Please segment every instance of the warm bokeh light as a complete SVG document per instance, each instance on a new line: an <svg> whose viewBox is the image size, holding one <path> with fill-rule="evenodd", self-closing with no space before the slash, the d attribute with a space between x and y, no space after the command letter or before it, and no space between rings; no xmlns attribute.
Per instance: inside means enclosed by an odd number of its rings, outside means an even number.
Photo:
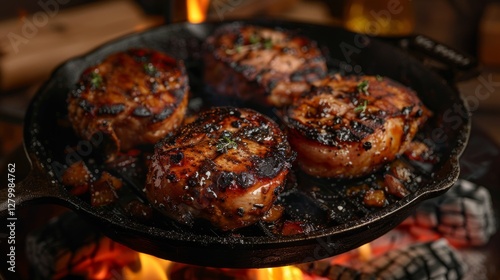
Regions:
<svg viewBox="0 0 500 280"><path fill-rule="evenodd" d="M411 34L415 26L415 23L413 7L411 2L389 4L389 1L357 0L347 0L343 18L345 28L355 32L368 34L372 36L399 36Z"/></svg>
<svg viewBox="0 0 500 280"><path fill-rule="evenodd" d="M191 23L199 23L203 22L206 18L209 1L210 0L187 0L188 21Z"/></svg>
<svg viewBox="0 0 500 280"><path fill-rule="evenodd" d="M22 8L20 9L18 9L18 17L20 21L21 22L26 19L26 18L29 14L28 11Z"/></svg>

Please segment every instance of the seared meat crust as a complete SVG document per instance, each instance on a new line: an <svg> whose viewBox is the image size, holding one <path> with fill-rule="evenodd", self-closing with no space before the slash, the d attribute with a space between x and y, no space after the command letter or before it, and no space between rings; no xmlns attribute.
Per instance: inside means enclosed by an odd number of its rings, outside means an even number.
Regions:
<svg viewBox="0 0 500 280"><path fill-rule="evenodd" d="M310 88L310 83L325 77L327 70L325 60L315 42L303 37L294 35L290 32L279 29L275 29L237 24L230 24L220 28L205 41L204 70L204 82L218 94L237 97L242 100L250 100L256 103L280 107L291 103L294 98Z"/></svg>
<svg viewBox="0 0 500 280"><path fill-rule="evenodd" d="M282 189L293 159L292 152L284 134L272 120L250 109L239 109L227 107L218 107L200 114L197 120L181 128L175 136L167 138L156 146L147 177L146 192L149 201L164 214L184 224L192 224L195 219L206 219L214 226L223 230L231 230L250 225L260 220L268 211Z"/></svg>
<svg viewBox="0 0 500 280"><path fill-rule="evenodd" d="M405 151L420 127L426 120L431 113L421 102L414 91L390 79L371 76L351 76L345 77L334 75L320 82L316 83L314 88L300 98L286 110L286 119L289 141L292 147L298 154L298 164L303 171L311 175L320 177L343 178L359 177L371 173L379 168L384 164L393 160Z"/></svg>
<svg viewBox="0 0 500 280"><path fill-rule="evenodd" d="M177 128L181 124L187 106L189 86L183 63L157 51L145 49L130 49L130 50L110 55L98 65L86 69L82 75L76 87L68 97L68 104L69 118L76 133L83 139L90 139L95 133L102 132L106 141L106 152L111 156L121 150L126 151L138 145L155 143Z"/></svg>

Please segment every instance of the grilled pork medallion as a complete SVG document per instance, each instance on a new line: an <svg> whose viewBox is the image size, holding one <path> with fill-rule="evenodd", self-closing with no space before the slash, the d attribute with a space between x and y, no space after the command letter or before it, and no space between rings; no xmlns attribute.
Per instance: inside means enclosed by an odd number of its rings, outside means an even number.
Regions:
<svg viewBox="0 0 500 280"><path fill-rule="evenodd" d="M265 216L282 189L293 159L293 154L284 134L272 120L250 109L239 109L227 107L218 107L200 114L197 120L181 128L177 134L157 144L147 177L146 192L148 199L158 210L181 223L190 225L197 219L207 220L216 227L224 231L236 229L253 224Z"/></svg>
<svg viewBox="0 0 500 280"><path fill-rule="evenodd" d="M95 134L99 132L104 134L106 150L110 156L121 150L126 151L138 145L155 143L177 128L182 121L187 106L189 86L183 63L157 51L144 49L133 49L111 55L99 64L85 70L76 87L70 94L68 100L69 118L76 133L83 139L90 139Z"/></svg>
<svg viewBox="0 0 500 280"><path fill-rule="evenodd" d="M298 164L303 171L313 176L337 178L348 178L366 175L378 169L384 164L393 160L407 149L420 126L424 123L431 113L421 102L414 91L398 83L387 78L368 76L351 76L345 77L334 75L320 82L288 108L285 117L288 129L288 138L292 147L298 154Z"/></svg>
<svg viewBox="0 0 500 280"><path fill-rule="evenodd" d="M327 70L325 60L315 42L303 37L294 35L290 32L279 29L275 29L237 24L230 24L220 28L206 40L204 60L205 64L204 73L204 81L212 90L221 95L232 96L242 100L249 100L262 105L268 105L280 107L291 103L292 100L310 87L310 83L325 77Z"/></svg>

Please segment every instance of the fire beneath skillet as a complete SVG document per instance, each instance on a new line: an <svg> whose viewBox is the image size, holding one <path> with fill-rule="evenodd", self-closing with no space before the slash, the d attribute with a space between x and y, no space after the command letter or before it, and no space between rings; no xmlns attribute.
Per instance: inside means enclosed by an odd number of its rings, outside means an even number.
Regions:
<svg viewBox="0 0 500 280"><path fill-rule="evenodd" d="M485 256L477 252L474 247L485 245L496 231L496 227L490 194L485 188L464 180L461 180L444 195L424 202L413 215L395 229L370 243L359 248L334 257L313 262L284 267L261 269L231 269L200 267L172 262L134 251L105 237L75 214L71 212L67 212L53 220L43 228L29 235L27 241L28 256L34 272L42 279L221 279L248 280L275 279L307 280L316 279L477 279L485 276L484 260Z"/></svg>

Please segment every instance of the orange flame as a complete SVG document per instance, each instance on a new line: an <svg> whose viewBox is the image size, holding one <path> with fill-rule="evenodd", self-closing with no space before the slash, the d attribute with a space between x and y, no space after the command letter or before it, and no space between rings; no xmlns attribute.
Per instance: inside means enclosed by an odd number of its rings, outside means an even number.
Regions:
<svg viewBox="0 0 500 280"><path fill-rule="evenodd" d="M304 275L300 269L296 267L292 266L285 266L283 267L268 268L260 269L255 269L255 279L262 280L270 279L279 280L304 280Z"/></svg>
<svg viewBox="0 0 500 280"><path fill-rule="evenodd" d="M127 267L123 268L123 279L132 280L150 279L151 280L168 280L167 273L167 269L171 262L167 260L160 259L150 255L142 253L139 253L139 255L141 266L140 270L136 272Z"/></svg>
<svg viewBox="0 0 500 280"><path fill-rule="evenodd" d="M359 259L364 262L369 261L372 257L372 251L371 247L369 243L366 243L358 248L359 255Z"/></svg>
<svg viewBox="0 0 500 280"><path fill-rule="evenodd" d="M209 0L187 0L187 11L188 15L187 15L189 23L200 23L204 21L205 21L207 13L208 8Z"/></svg>
<svg viewBox="0 0 500 280"><path fill-rule="evenodd" d="M88 279L100 280L103 279L110 279L114 273L121 271L124 267L133 266L138 263L139 260L136 252L123 245L116 243L108 238L102 238L98 243L93 246L84 247L79 249L76 254L68 252L58 258L55 268L56 273L53 278L58 279L62 278L67 275L78 276Z"/></svg>
<svg viewBox="0 0 500 280"><path fill-rule="evenodd" d="M153 280L168 280L169 267L175 263L142 253L139 253L139 255L141 266L140 270L134 271L128 267L124 267L122 273L123 279L132 280L150 279ZM258 269L247 269L245 275L249 276L248 279L263 280L273 279L274 280L306 280L303 273L299 268L292 266L281 267ZM232 269L220 269L230 274L231 274ZM234 270L236 274L238 270Z"/></svg>

